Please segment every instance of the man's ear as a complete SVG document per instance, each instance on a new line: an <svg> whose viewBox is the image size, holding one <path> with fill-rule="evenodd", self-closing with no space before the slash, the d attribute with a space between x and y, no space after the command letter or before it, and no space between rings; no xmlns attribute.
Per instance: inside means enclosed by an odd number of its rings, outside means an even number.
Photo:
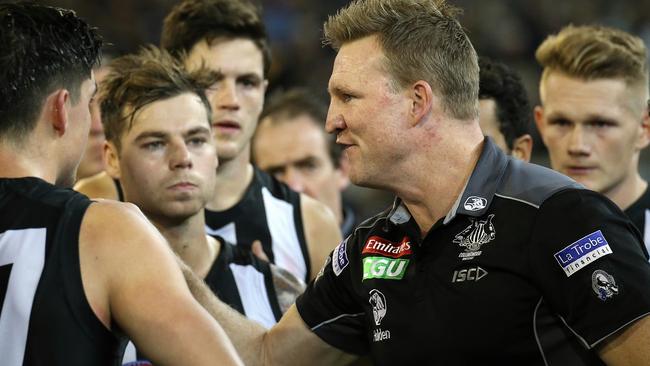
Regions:
<svg viewBox="0 0 650 366"><path fill-rule="evenodd" d="M530 134L524 134L514 140L512 150L512 156L517 158L526 162L530 162L532 152L533 144L533 140Z"/></svg>
<svg viewBox="0 0 650 366"><path fill-rule="evenodd" d="M637 140L637 147L640 151L649 145L650 141L650 100L648 100L646 107L645 107L640 127L639 136Z"/></svg>
<svg viewBox="0 0 650 366"><path fill-rule="evenodd" d="M534 109L534 117L535 123L539 133L543 138L545 125L544 120L544 111L543 107L538 105Z"/></svg>
<svg viewBox="0 0 650 366"><path fill-rule="evenodd" d="M109 176L115 179L120 179L121 175L119 160L119 153L117 148L112 142L106 141L103 148L103 157L105 166L105 170Z"/></svg>
<svg viewBox="0 0 650 366"><path fill-rule="evenodd" d="M427 81L420 80L412 84L410 91L411 103L410 116L411 114L411 125L415 126L421 122L426 116L430 114L434 100L434 96L431 87Z"/></svg>
<svg viewBox="0 0 650 366"><path fill-rule="evenodd" d="M52 93L48 99L48 120L52 127L53 132L59 137L64 135L67 131L69 122L68 111L66 108L66 104L70 98L70 94L68 90L64 89L60 89Z"/></svg>

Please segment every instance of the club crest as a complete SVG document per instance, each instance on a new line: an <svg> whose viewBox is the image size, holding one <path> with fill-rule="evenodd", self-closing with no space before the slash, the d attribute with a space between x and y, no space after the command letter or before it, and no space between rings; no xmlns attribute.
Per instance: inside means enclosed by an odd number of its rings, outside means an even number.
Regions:
<svg viewBox="0 0 650 366"><path fill-rule="evenodd" d="M479 220L474 218L470 218L470 225L454 237L453 242L466 249L458 256L464 260L468 260L480 255L482 253L480 249L484 245L495 239L496 233L492 220L495 214L490 214L485 220Z"/></svg>

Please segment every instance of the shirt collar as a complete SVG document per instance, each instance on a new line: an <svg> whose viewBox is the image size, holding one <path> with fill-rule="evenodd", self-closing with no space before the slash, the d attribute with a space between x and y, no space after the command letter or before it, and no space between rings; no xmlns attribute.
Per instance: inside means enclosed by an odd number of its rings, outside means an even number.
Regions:
<svg viewBox="0 0 650 366"><path fill-rule="evenodd" d="M443 224L447 224L453 220L458 214L479 217L483 215L489 208L508 164L509 157L498 147L497 147L489 137L485 137L482 151L478 161L472 173L469 178L465 183L465 187L444 219ZM389 220L394 224L398 225L406 223L411 219L411 215L406 207L400 199L396 197L392 208L388 215Z"/></svg>

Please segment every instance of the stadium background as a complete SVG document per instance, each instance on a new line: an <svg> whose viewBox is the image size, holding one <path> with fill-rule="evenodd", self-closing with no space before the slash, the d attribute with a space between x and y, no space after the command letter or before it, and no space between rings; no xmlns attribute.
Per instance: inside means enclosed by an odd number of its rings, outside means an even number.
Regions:
<svg viewBox="0 0 650 366"><path fill-rule="evenodd" d="M465 10L459 21L466 29L479 54L505 62L519 72L523 79L533 106L538 100L537 84L541 70L534 60L534 51L548 34L556 32L567 24L601 24L616 27L640 36L650 47L650 0L566 0L562 1L542 0L451 0L451 3ZM348 0L254 0L263 7L264 17L269 33L274 56L270 80L270 90L295 86L308 86L325 98L327 81L335 53L321 43L322 24L327 16L346 4ZM119 55L137 50L139 46L149 43L158 44L162 20L177 0L45 0L39 2L76 10L78 14L97 27L110 45L105 52L111 55ZM345 196L357 198L355 205L364 216L381 210L387 202L388 197L371 191L352 188ZM544 147L535 132L535 146L533 162L548 166ZM650 178L650 154L647 149L642 155L641 172L646 179Z"/></svg>

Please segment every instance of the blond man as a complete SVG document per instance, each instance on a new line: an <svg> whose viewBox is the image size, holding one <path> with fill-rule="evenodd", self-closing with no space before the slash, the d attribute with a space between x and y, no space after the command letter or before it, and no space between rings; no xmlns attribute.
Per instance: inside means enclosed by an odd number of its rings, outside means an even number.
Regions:
<svg viewBox="0 0 650 366"><path fill-rule="evenodd" d="M650 192L647 181L640 176L638 168L640 152L650 143L650 117L648 113L648 72L647 49L640 38L617 29L594 26L568 26L555 35L549 36L539 47L536 53L537 60L544 68L540 84L541 105L535 108L535 120L543 140L548 150L552 167L589 188L603 194L619 206L629 217L644 236L646 246L650 245Z"/></svg>

